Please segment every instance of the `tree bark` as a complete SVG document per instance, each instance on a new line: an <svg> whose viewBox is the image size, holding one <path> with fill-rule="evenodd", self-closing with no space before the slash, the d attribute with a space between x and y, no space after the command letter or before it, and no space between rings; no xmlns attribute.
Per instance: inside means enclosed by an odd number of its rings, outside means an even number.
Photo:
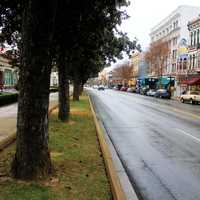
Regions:
<svg viewBox="0 0 200 200"><path fill-rule="evenodd" d="M53 37L53 26L55 6L53 1L28 0L24 5L22 28L22 47L20 75L19 83L20 87L17 122L17 134L16 151L11 168L12 175L16 178L21 179L36 179L47 175L51 172L52 168L48 146L48 116L49 94L51 63L50 45Z"/></svg>
<svg viewBox="0 0 200 200"><path fill-rule="evenodd" d="M80 91L80 80L79 82L78 78L75 78L73 82L73 101L79 101Z"/></svg>
<svg viewBox="0 0 200 200"><path fill-rule="evenodd" d="M84 88L84 84L82 82L80 85L80 93L78 94L82 95Z"/></svg>
<svg viewBox="0 0 200 200"><path fill-rule="evenodd" d="M58 118L62 121L67 121L69 120L70 108L70 104L69 87L69 80L68 76L66 63L65 60L65 54L63 49L62 52L58 53L60 54L58 60L58 64L59 88L59 107Z"/></svg>

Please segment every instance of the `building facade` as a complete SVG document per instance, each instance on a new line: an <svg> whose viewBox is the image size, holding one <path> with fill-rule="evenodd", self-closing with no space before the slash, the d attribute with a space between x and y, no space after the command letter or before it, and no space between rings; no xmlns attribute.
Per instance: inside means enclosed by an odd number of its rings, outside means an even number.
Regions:
<svg viewBox="0 0 200 200"><path fill-rule="evenodd" d="M10 63L9 65L9 60L6 58L1 54L0 55L0 87L3 88L12 88L17 84L18 78L18 74L16 69L11 67Z"/></svg>
<svg viewBox="0 0 200 200"><path fill-rule="evenodd" d="M130 61L130 65L131 65L133 70L132 71L132 85L136 85L138 77L139 78L143 78L147 76L149 74L147 73L148 69L147 62L145 60L145 53L143 52L135 51L132 55Z"/></svg>
<svg viewBox="0 0 200 200"><path fill-rule="evenodd" d="M188 27L187 28L188 21L190 21L197 16L200 12L200 7L187 6L183 5L181 6L180 6L175 10L168 16L158 24L154 27L152 29L150 34L151 40L152 43L161 40L168 42L170 50L169 54L166 60L166 64L163 70L163 75L166 76L175 77L179 76L180 67L179 63L183 61L183 66L187 65L187 63L188 57L186 52L182 51L183 49L182 44L187 45L189 44L190 38ZM175 86L176 90L174 94L175 96L179 96L180 94L180 86L179 88L180 83L178 79L176 79L176 81Z"/></svg>
<svg viewBox="0 0 200 200"><path fill-rule="evenodd" d="M140 52L136 50L137 51L134 51L132 55L129 63L132 68L132 74L131 78L132 77L130 81L129 80L129 85L131 85L135 86L136 84L136 82L138 78L139 72L140 56Z"/></svg>
<svg viewBox="0 0 200 200"><path fill-rule="evenodd" d="M179 69L178 73L180 78L180 82L181 90L182 91L186 89L192 90L196 90L200 91L200 16L196 17L198 18L195 18L188 23L188 27L190 39L189 37L188 53L187 56L188 56L188 60L187 64L183 63L185 65L182 65Z"/></svg>

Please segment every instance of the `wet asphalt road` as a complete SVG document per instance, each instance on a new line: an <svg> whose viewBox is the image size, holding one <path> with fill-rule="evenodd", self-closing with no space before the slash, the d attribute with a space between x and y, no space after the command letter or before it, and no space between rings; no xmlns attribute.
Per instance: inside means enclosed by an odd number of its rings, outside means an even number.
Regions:
<svg viewBox="0 0 200 200"><path fill-rule="evenodd" d="M142 96L135 94L130 94L111 90L99 91L90 88L89 92L95 105L96 111L103 123L113 143L128 174L131 181L135 186L139 194L141 199L148 200L200 200L200 105L194 105L182 104L176 101L160 100L154 98Z"/></svg>

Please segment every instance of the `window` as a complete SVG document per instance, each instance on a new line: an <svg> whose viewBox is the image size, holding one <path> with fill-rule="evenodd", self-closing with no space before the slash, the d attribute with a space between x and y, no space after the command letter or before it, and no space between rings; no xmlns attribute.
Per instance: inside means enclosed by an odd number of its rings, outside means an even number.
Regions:
<svg viewBox="0 0 200 200"><path fill-rule="evenodd" d="M177 28L176 27L176 22L173 22L173 29Z"/></svg>
<svg viewBox="0 0 200 200"><path fill-rule="evenodd" d="M173 45L177 45L177 37L174 37L173 40Z"/></svg>
<svg viewBox="0 0 200 200"><path fill-rule="evenodd" d="M181 71L183 69L182 64L182 58L181 58L179 63L180 67L179 65L180 69Z"/></svg>
<svg viewBox="0 0 200 200"><path fill-rule="evenodd" d="M198 63L197 61L198 65L197 63L197 68L200 68L200 53L198 53L198 58L197 56Z"/></svg>
<svg viewBox="0 0 200 200"><path fill-rule="evenodd" d="M176 70L176 64L172 64L172 72L175 72Z"/></svg>
<svg viewBox="0 0 200 200"><path fill-rule="evenodd" d="M177 50L173 50L172 54L172 58L175 59L176 59L177 55Z"/></svg>
<svg viewBox="0 0 200 200"><path fill-rule="evenodd" d="M196 43L196 31L194 31L194 42L193 44L195 47Z"/></svg>
<svg viewBox="0 0 200 200"><path fill-rule="evenodd" d="M176 29L178 26L178 19L176 22Z"/></svg>
<svg viewBox="0 0 200 200"><path fill-rule="evenodd" d="M193 32L191 32L191 46L193 46Z"/></svg>
<svg viewBox="0 0 200 200"><path fill-rule="evenodd" d="M186 70L187 68L187 60L188 59L184 58L183 63L183 70Z"/></svg>
<svg viewBox="0 0 200 200"><path fill-rule="evenodd" d="M190 58L189 65L189 69L193 68L192 67L192 55L190 55L189 60Z"/></svg>
<svg viewBox="0 0 200 200"><path fill-rule="evenodd" d="M199 38L200 30L198 28L197 35L197 44L199 44Z"/></svg>
<svg viewBox="0 0 200 200"><path fill-rule="evenodd" d="M193 54L193 56L192 67L194 70L195 66L195 54Z"/></svg>

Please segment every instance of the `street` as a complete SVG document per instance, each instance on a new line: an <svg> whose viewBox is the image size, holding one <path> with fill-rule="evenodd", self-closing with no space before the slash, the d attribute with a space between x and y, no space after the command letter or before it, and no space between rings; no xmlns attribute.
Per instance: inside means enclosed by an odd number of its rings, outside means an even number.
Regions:
<svg viewBox="0 0 200 200"><path fill-rule="evenodd" d="M127 172L131 182L142 200L200 200L200 112L200 105L180 104L182 103L172 100L164 100L133 94L111 90L100 91L93 89L89 89L88 91L95 106L95 109L103 124Z"/></svg>

